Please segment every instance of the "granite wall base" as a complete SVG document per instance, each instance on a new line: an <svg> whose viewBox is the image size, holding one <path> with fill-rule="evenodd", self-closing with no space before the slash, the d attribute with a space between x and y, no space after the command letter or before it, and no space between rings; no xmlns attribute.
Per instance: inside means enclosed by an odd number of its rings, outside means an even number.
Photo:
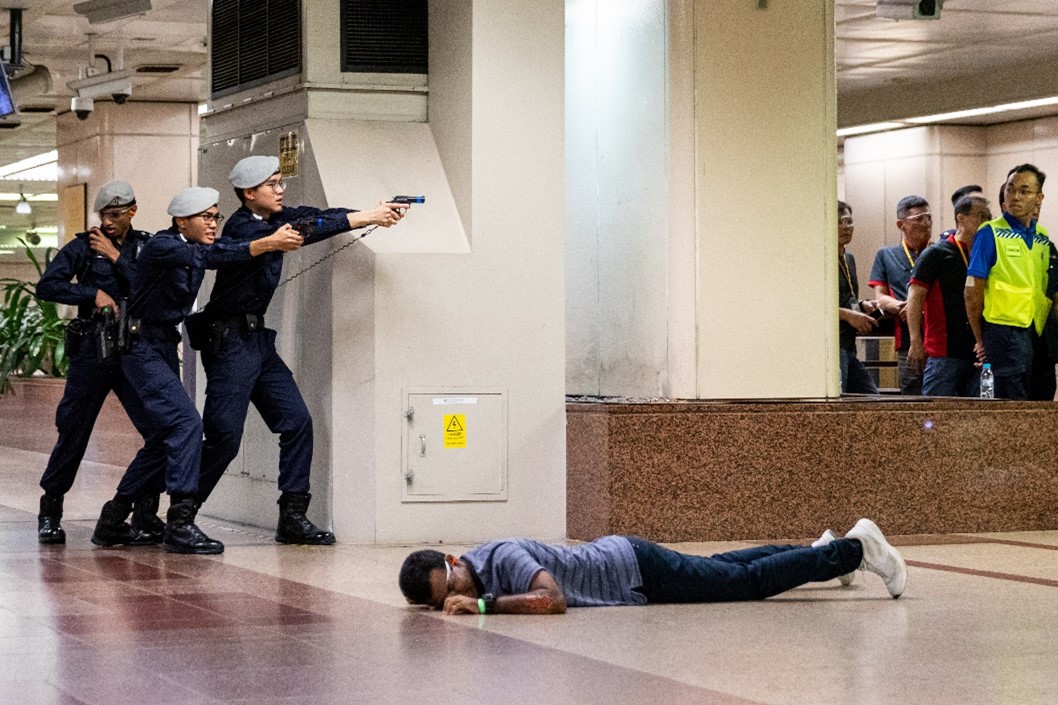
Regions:
<svg viewBox="0 0 1058 705"><path fill-rule="evenodd" d="M65 389L65 380L41 377L21 378L12 377L12 391L0 397L0 445L42 453L50 453L57 439L55 420L56 409ZM84 460L121 466L128 465L144 442L112 392L107 398L95 423Z"/></svg>
<svg viewBox="0 0 1058 705"><path fill-rule="evenodd" d="M567 405L567 530L569 538L590 539L610 533L634 534L665 542L812 537L828 527L843 533L861 516L873 517L888 534L907 534L1058 529L1058 403L903 399L872 401L779 402L571 403Z"/></svg>

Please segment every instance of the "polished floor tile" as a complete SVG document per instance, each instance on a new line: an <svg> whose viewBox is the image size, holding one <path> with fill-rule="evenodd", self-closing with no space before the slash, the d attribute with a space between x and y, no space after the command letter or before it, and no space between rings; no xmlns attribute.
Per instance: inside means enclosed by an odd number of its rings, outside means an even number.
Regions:
<svg viewBox="0 0 1058 705"><path fill-rule="evenodd" d="M462 705L474 703L796 705L919 703L1058 703L1058 684L1053 677L1058 649L1058 531L995 534L894 537L911 566L907 593L893 601L875 576L861 573L851 589L832 583L806 586L761 603L575 609L563 616L525 617L499 615L450 617L406 605L396 586L396 570L411 547L338 545L324 549L276 545L268 531L203 519L204 526L228 544L224 555L209 557L169 555L156 548L99 549L88 542L96 515L120 474L120 468L87 463L67 501L67 545L46 547L35 542L37 475L47 457L37 452L0 448L0 702L30 705L189 705L338 703ZM749 545L729 542L679 545L687 552L711 553Z"/></svg>

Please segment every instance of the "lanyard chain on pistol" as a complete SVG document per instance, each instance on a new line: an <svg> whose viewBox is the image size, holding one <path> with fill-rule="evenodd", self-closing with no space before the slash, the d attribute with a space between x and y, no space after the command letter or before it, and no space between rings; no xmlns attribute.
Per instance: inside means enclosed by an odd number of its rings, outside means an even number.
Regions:
<svg viewBox="0 0 1058 705"><path fill-rule="evenodd" d="M331 251L331 252L283 280L277 285L277 289L282 287L296 278L302 275L336 255L343 250L349 247L365 237L378 227L378 225L374 225L359 235L343 245Z"/></svg>

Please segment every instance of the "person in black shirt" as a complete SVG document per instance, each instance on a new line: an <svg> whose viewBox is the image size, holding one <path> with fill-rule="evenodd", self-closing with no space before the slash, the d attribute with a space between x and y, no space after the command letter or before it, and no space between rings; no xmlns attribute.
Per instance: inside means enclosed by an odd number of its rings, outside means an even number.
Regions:
<svg viewBox="0 0 1058 705"><path fill-rule="evenodd" d="M878 394L878 389L863 363L857 357L856 340L857 334L868 334L876 328L877 323L872 314L877 310L874 300L858 301L858 283L855 259L846 248L853 238L854 226L851 206L839 200L838 206L839 304L839 336L841 375L841 392L849 393Z"/></svg>
<svg viewBox="0 0 1058 705"><path fill-rule="evenodd" d="M951 396L974 397L979 395L980 372L974 347L976 341L967 317L964 295L968 261L977 229L992 217L986 199L978 196L965 196L955 206L956 231L925 251L917 261L910 280L907 319L910 337L908 364L918 371L923 371L923 394L927 396Z"/></svg>

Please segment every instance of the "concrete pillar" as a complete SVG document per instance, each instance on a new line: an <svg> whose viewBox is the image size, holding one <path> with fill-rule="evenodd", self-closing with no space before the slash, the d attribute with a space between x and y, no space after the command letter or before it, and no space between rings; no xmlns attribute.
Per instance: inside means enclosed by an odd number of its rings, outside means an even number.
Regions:
<svg viewBox="0 0 1058 705"><path fill-rule="evenodd" d="M698 368L697 396L701 398L787 398L832 396L838 393L836 290L836 110L833 3L828 0L797 2L743 3L694 3L697 254Z"/></svg>
<svg viewBox="0 0 1058 705"><path fill-rule="evenodd" d="M567 5L567 325L567 391L572 394L688 398L787 398L832 396L838 393L835 242L836 210L834 35L832 2L733 3L650 0L614 3L598 0L571 0Z"/></svg>
<svg viewBox="0 0 1058 705"><path fill-rule="evenodd" d="M229 214L236 206L225 178L233 163L247 154L278 154L282 140L297 139L298 175L288 179L285 203L364 208L400 192L427 195L399 227L379 231L309 271L309 266L354 237L345 234L286 256L284 276L307 270L278 292L268 311L268 325L278 331L277 346L292 370L314 419L313 520L331 526L343 542L476 541L513 534L547 538L562 537L565 525L565 439L563 279L563 0L430 2L429 112L426 89L406 76L340 74L337 59L337 5L318 0L306 8L304 75L212 101L204 125L200 164L203 184L221 189L221 210ZM251 410L240 454L202 511L262 526L275 525L276 440ZM466 438L446 446L442 418L465 413ZM418 491L435 480L442 489L435 495Z"/></svg>

